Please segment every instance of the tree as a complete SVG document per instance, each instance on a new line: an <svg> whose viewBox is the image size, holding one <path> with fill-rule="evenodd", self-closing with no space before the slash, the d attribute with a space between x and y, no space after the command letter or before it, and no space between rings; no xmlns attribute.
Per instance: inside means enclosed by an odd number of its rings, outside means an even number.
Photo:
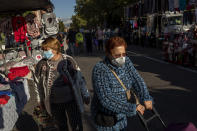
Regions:
<svg viewBox="0 0 197 131"><path fill-rule="evenodd" d="M123 14L124 12L123 7L134 2L136 2L139 0L76 0L76 4L75 9L76 16L86 21L87 22L87 26L93 27L98 25L103 26L106 22L106 26L115 25L119 25L121 22L122 17L123 19Z"/></svg>
<svg viewBox="0 0 197 131"><path fill-rule="evenodd" d="M75 16L72 16L71 20L72 19L71 29L72 28L78 28L76 29L80 28L88 26L87 25L87 21L81 17L77 15L73 15Z"/></svg>
<svg viewBox="0 0 197 131"><path fill-rule="evenodd" d="M63 22L63 21L60 20L59 23L59 32L64 32L65 26Z"/></svg>

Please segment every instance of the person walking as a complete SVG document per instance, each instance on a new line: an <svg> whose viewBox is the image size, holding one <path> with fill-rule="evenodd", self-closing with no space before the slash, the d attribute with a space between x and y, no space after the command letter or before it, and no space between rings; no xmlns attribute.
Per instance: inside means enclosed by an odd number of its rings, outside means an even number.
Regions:
<svg viewBox="0 0 197 131"><path fill-rule="evenodd" d="M88 29L87 32L85 34L86 46L87 54L90 55L92 54L92 34Z"/></svg>
<svg viewBox="0 0 197 131"><path fill-rule="evenodd" d="M75 38L76 36L76 42L78 50L77 51L77 55L81 54L82 52L83 54L84 42L84 37L82 33L82 32L79 31L76 35Z"/></svg>
<svg viewBox="0 0 197 131"><path fill-rule="evenodd" d="M112 37L107 41L106 46L106 56L103 61L101 61L94 66L92 74L92 81L94 92L93 99L91 103L91 113L95 124L98 131L125 131L127 126L127 117L131 117L136 115L136 111L141 112L139 113L144 114L145 109L152 109L152 97L150 96L144 81L137 71L134 67L130 59L126 55L126 49L127 45L124 39L120 37Z"/></svg>
<svg viewBox="0 0 197 131"><path fill-rule="evenodd" d="M68 33L67 40L68 45L68 49L67 54L73 56L75 55L74 49L75 47L75 42L76 42L75 38L76 32L72 29L70 29Z"/></svg>
<svg viewBox="0 0 197 131"><path fill-rule="evenodd" d="M57 37L56 37L59 41L61 45L60 44L61 48L61 53L64 54L67 52L68 48L69 48L66 40L66 36L62 33L57 34Z"/></svg>
<svg viewBox="0 0 197 131"><path fill-rule="evenodd" d="M101 28L99 26L98 29L96 33L96 35L98 42L98 50L101 51L103 50L103 42L104 34Z"/></svg>
<svg viewBox="0 0 197 131"><path fill-rule="evenodd" d="M60 53L60 45L59 41L55 38L49 36L42 44L42 48L44 52L44 58L38 63L36 67L35 74L39 82L38 86L36 88L37 101L40 106L42 110L46 110L48 114L54 118L56 124L58 125L59 131L68 131L68 127L67 122L69 118L70 127L71 127L73 131L83 131L82 118L82 113L84 112L83 103L89 104L90 100L90 96L88 91L86 87L86 82L80 71L80 69L75 60L70 56Z"/></svg>

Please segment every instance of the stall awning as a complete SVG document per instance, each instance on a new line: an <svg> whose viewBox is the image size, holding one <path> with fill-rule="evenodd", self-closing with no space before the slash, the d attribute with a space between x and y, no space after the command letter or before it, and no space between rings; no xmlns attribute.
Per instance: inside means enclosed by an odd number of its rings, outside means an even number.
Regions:
<svg viewBox="0 0 197 131"><path fill-rule="evenodd" d="M49 5L51 5L51 4L50 0L0 0L0 13L14 12L19 11L30 11L42 9Z"/></svg>

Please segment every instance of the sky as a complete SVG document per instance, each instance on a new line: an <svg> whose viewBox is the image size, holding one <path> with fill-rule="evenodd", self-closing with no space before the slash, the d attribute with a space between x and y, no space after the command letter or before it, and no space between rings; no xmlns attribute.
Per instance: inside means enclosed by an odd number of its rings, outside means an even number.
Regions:
<svg viewBox="0 0 197 131"><path fill-rule="evenodd" d="M55 10L54 11L57 17L64 18L71 18L71 17L74 13L75 0L51 0L51 1L54 5L55 6Z"/></svg>

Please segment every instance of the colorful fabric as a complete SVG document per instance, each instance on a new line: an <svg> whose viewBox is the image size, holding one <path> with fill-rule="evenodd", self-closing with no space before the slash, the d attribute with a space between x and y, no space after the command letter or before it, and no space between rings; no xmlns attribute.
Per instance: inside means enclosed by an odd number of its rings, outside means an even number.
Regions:
<svg viewBox="0 0 197 131"><path fill-rule="evenodd" d="M111 71L110 71L109 67L113 69L124 84L125 85L127 89L133 89L139 98L142 104L143 102L148 100L152 100L152 97L150 96L144 81L138 73L134 67L132 63L128 57L126 57L126 64L121 67L117 67L111 64L110 60L107 58L103 61L107 64L100 62L96 64L93 70L92 78L92 82L94 91L94 94L93 99L91 105L91 112L94 119L98 111L100 111L110 115L111 114L117 115L116 116L118 120L118 121L115 126L111 127L104 127L98 126L96 125L98 131L118 131L126 127L127 125L127 117L131 117L135 115L136 115L136 104L131 104L131 103L127 101L126 92Z"/></svg>
<svg viewBox="0 0 197 131"><path fill-rule="evenodd" d="M0 114L1 117L0 122L0 131L9 131L13 130L14 125L15 127L16 121L17 121L19 116L17 112L16 111L17 109L16 104L17 98L13 97L10 97L10 99L7 104L6 104L2 107L0 107L0 111L1 109Z"/></svg>
<svg viewBox="0 0 197 131"><path fill-rule="evenodd" d="M10 96L6 95L1 95L0 98L0 105L4 105L7 104L10 98Z"/></svg>
<svg viewBox="0 0 197 131"><path fill-rule="evenodd" d="M14 34L15 40L16 42L20 42L23 43L24 41L25 43L27 30L25 18L20 16L21 17L13 17L12 19L12 23Z"/></svg>
<svg viewBox="0 0 197 131"><path fill-rule="evenodd" d="M79 32L79 33L76 34L76 42L79 43L83 43L84 40L83 35L83 34Z"/></svg>
<svg viewBox="0 0 197 131"><path fill-rule="evenodd" d="M17 111L16 109L17 113L18 113L20 114L24 108L24 107L26 104L28 100L27 97L28 97L25 92L25 90L24 83L22 82L16 81L18 82L11 82L9 83L12 90L12 92L13 96L16 98L15 104L16 102Z"/></svg>
<svg viewBox="0 0 197 131"><path fill-rule="evenodd" d="M0 91L0 96L5 95L11 95L11 92L9 91Z"/></svg>
<svg viewBox="0 0 197 131"><path fill-rule="evenodd" d="M0 91L5 91L10 89L10 85L8 84L0 84Z"/></svg>
<svg viewBox="0 0 197 131"><path fill-rule="evenodd" d="M29 35L33 38L37 38L36 37L40 36L40 30L36 19L38 19L35 17L37 16L31 13L29 14L25 17L27 24L27 31Z"/></svg>
<svg viewBox="0 0 197 131"><path fill-rule="evenodd" d="M23 67L16 67L12 68L8 71L10 71L10 73L8 73L8 78L11 80L13 80L18 77L25 77L30 71L28 67L29 66L25 66Z"/></svg>

